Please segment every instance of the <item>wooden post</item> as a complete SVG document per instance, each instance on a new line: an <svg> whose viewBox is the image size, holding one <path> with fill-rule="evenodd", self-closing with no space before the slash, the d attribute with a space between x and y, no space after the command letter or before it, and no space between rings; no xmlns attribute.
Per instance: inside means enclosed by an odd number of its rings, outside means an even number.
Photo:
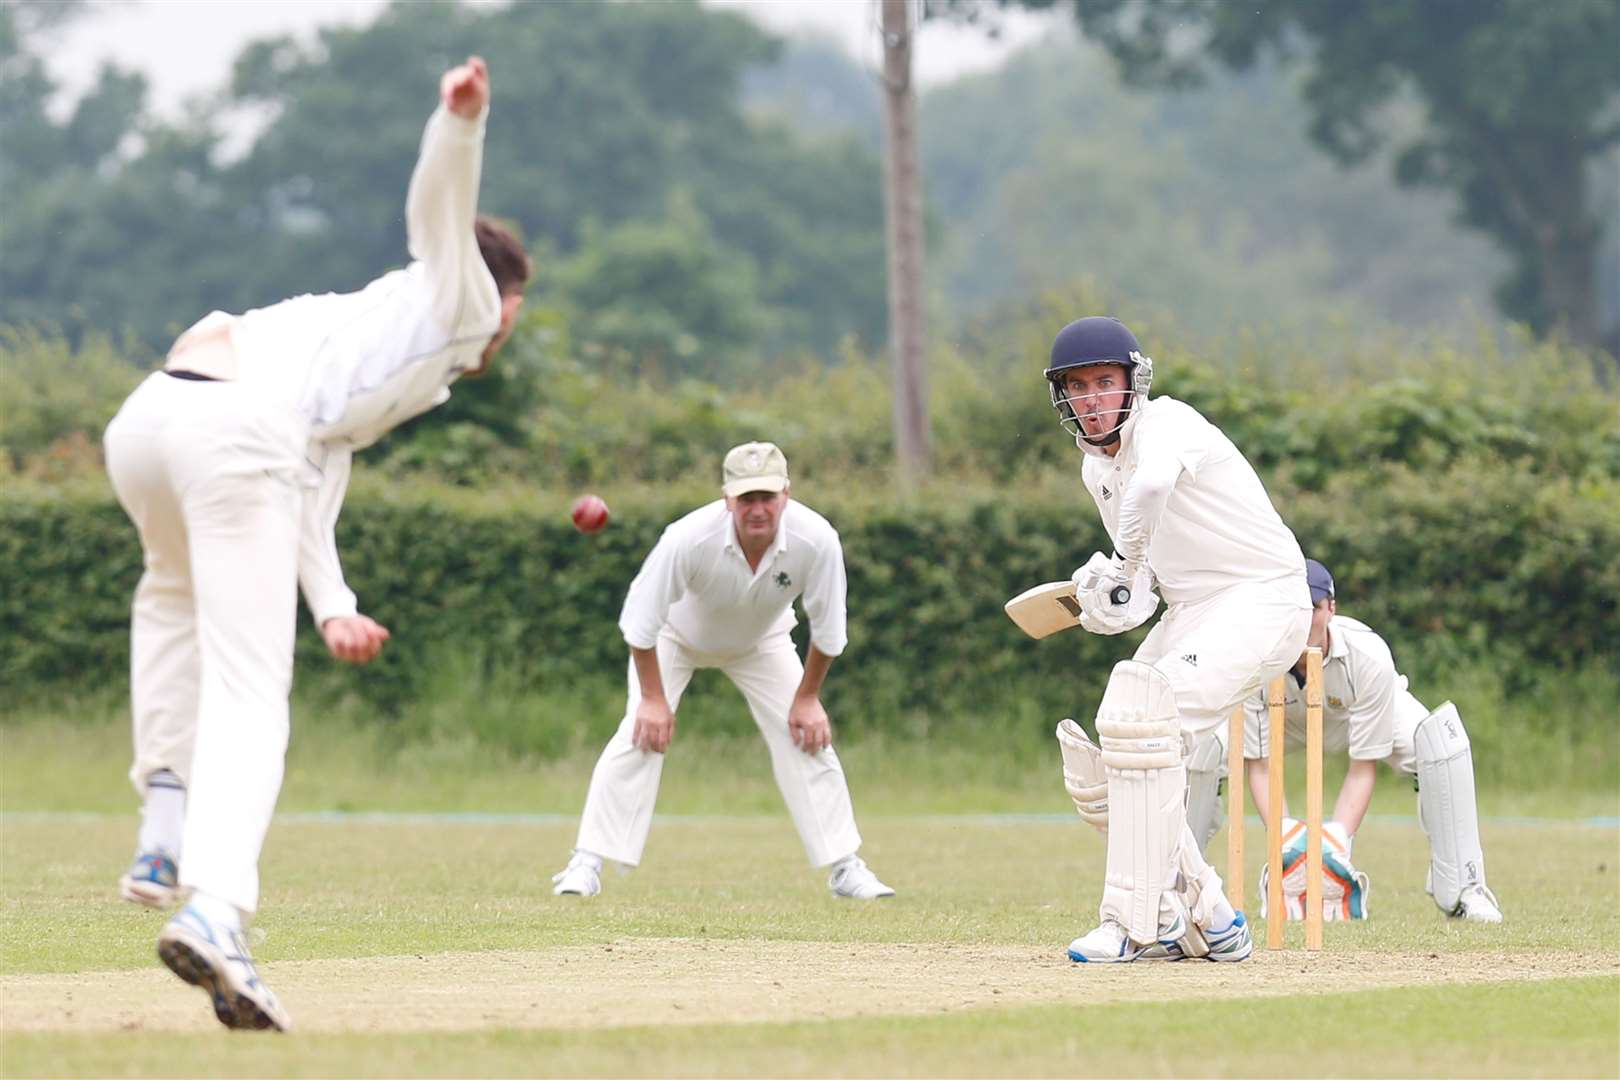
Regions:
<svg viewBox="0 0 1620 1080"><path fill-rule="evenodd" d="M1285 797L1284 781L1286 748L1285 739L1285 675L1279 675L1270 684L1267 697L1269 738L1268 769L1269 776L1267 826L1269 878L1267 900L1267 948L1274 950L1283 948L1286 917L1282 885L1282 820Z"/></svg>
<svg viewBox="0 0 1620 1080"><path fill-rule="evenodd" d="M1323 722L1322 652L1319 647L1311 647L1306 650L1306 724L1307 872L1305 946L1308 951L1321 951L1323 939Z"/></svg>

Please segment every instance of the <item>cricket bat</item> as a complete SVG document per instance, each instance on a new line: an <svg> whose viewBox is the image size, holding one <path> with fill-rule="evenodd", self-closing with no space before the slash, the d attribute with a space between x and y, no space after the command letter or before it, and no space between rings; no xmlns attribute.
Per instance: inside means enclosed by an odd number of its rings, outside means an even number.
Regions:
<svg viewBox="0 0 1620 1080"><path fill-rule="evenodd" d="M1009 617L1030 637L1040 639L1055 633L1078 625L1081 610L1075 595L1075 585L1072 579L1041 584L1027 590L1006 602L1004 608Z"/></svg>
<svg viewBox="0 0 1620 1080"><path fill-rule="evenodd" d="M1012 620L1030 637L1040 639L1079 624L1081 609L1077 599L1075 583L1071 580L1041 584L1025 591L1005 603L1004 609ZM1116 605L1123 605L1129 602L1131 595L1129 587L1117 584L1110 593L1110 601Z"/></svg>

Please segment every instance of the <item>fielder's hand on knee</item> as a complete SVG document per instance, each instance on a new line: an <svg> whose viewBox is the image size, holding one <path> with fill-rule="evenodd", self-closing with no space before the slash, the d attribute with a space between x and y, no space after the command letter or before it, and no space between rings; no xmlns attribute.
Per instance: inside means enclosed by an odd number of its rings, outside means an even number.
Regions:
<svg viewBox="0 0 1620 1080"><path fill-rule="evenodd" d="M375 658L390 635L388 630L367 616L357 614L353 616L339 616L327 619L321 626L322 635L330 652L335 658L353 663L365 663Z"/></svg>
<svg viewBox="0 0 1620 1080"><path fill-rule="evenodd" d="M831 745L830 722L818 697L810 696L795 697L789 711L788 726L795 745L808 754L815 755Z"/></svg>
<svg viewBox="0 0 1620 1080"><path fill-rule="evenodd" d="M441 78L441 100L447 110L465 119L474 120L480 115L489 97L489 83L487 67L482 58L473 55L463 64L446 72Z"/></svg>
<svg viewBox="0 0 1620 1080"><path fill-rule="evenodd" d="M643 751L661 753L666 752L672 740L675 726L675 715L663 699L651 700L644 697L638 705L635 716L635 725L633 733L633 744Z"/></svg>

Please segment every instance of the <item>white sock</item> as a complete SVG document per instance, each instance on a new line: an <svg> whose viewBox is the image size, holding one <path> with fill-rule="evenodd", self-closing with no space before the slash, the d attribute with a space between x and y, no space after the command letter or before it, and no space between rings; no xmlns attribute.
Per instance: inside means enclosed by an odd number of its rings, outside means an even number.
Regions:
<svg viewBox="0 0 1620 1080"><path fill-rule="evenodd" d="M1236 912L1226 897L1222 893L1211 907L1212 921L1211 930L1222 930L1231 926L1236 917Z"/></svg>
<svg viewBox="0 0 1620 1080"><path fill-rule="evenodd" d="M209 921L233 929L241 929L241 911L227 901L206 893L194 892L188 905Z"/></svg>
<svg viewBox="0 0 1620 1080"><path fill-rule="evenodd" d="M160 769L149 775L146 782L146 795L142 810L142 822L138 839L138 847L141 852L163 851L178 859L181 850L186 796L185 788L177 775L169 769Z"/></svg>
<svg viewBox="0 0 1620 1080"><path fill-rule="evenodd" d="M575 849L571 863L576 861L591 868L591 869L599 872L602 868L604 860L597 854L580 849Z"/></svg>

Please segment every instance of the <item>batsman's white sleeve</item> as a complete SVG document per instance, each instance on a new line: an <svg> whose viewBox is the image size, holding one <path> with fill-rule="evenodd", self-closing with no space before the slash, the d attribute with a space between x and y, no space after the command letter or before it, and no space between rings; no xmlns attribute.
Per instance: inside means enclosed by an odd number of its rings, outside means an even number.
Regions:
<svg viewBox="0 0 1620 1080"><path fill-rule="evenodd" d="M304 490L299 543L298 576L306 602L318 627L329 618L357 614L356 596L345 584L335 540L335 528L351 473L352 453L350 449L315 444L311 448L311 458L321 470L320 485Z"/></svg>
<svg viewBox="0 0 1620 1080"><path fill-rule="evenodd" d="M810 624L810 642L827 657L838 657L847 646L847 576L840 542L835 531L830 542L820 549L802 594L802 603Z"/></svg>
<svg viewBox="0 0 1620 1080"><path fill-rule="evenodd" d="M483 262L474 234L487 107L475 120L466 120L441 106L432 114L424 131L419 158L409 186L406 209L408 249L426 268L435 314L444 329L454 333L494 291L492 278Z"/></svg>
<svg viewBox="0 0 1620 1080"><path fill-rule="evenodd" d="M629 588L621 612L619 626L626 643L633 648L647 649L656 648L658 636L667 621L670 608L686 594L688 583L683 561L683 545L675 525L665 528L658 542L646 558Z"/></svg>
<svg viewBox="0 0 1620 1080"><path fill-rule="evenodd" d="M1196 482L1201 467L1210 452L1211 426L1192 410L1162 409L1143 416L1136 434L1138 460L1134 475L1121 498L1115 535L1116 553L1132 565L1146 565L1153 537L1175 487L1184 475Z"/></svg>
<svg viewBox="0 0 1620 1080"><path fill-rule="evenodd" d="M1149 549L1154 532L1182 470L1180 461L1169 455L1155 456L1140 463L1127 491L1122 498L1118 518L1117 553L1130 567L1146 566Z"/></svg>

